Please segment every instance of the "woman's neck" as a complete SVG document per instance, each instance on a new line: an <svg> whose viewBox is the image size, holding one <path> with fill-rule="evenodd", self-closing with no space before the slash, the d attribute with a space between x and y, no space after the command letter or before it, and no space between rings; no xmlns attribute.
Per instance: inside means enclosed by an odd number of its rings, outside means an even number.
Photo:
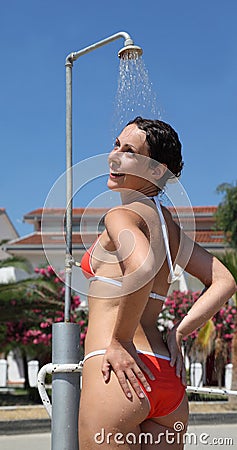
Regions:
<svg viewBox="0 0 237 450"><path fill-rule="evenodd" d="M120 193L122 204L126 204L141 200L147 197L151 198L157 195L158 193L157 189L155 188L151 188L151 187L145 190L139 191L127 189L122 190Z"/></svg>

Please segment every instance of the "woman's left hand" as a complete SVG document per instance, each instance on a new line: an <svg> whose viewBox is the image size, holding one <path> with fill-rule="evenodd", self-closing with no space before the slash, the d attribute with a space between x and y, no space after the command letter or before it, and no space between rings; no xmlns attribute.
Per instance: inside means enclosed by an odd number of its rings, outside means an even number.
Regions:
<svg viewBox="0 0 237 450"><path fill-rule="evenodd" d="M184 364L183 357L181 349L182 336L178 333L177 328L179 324L178 322L169 332L167 338L167 345L170 353L171 361L170 359L170 364L173 368L174 365L176 369L176 374L181 380L183 385L187 387L186 373L186 369Z"/></svg>
<svg viewBox="0 0 237 450"><path fill-rule="evenodd" d="M132 399L132 393L129 386L129 382L132 387L139 398L144 398L145 396L143 391L138 381L139 378L146 391L150 392L151 388L144 375L143 372L145 372L151 380L156 379L149 369L138 356L135 346L132 342L120 342L114 339L110 344L105 353L102 364L102 368L101 368L105 382L108 383L110 379L111 370L113 370L118 379L122 389L126 396L128 398Z"/></svg>

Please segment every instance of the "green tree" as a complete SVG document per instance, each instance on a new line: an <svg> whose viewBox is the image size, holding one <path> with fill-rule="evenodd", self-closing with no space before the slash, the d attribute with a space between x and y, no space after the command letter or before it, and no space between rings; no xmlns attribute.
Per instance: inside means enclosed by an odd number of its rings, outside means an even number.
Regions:
<svg viewBox="0 0 237 450"><path fill-rule="evenodd" d="M218 206L216 214L216 224L218 228L224 230L226 241L229 244L230 250L223 255L218 257L230 271L234 277L237 283L237 183L223 183L217 187L217 192L223 195L223 199ZM237 331L236 328L232 342L232 356L233 370L232 389L237 390ZM230 402L234 408L237 408L237 397L230 397ZM235 306L237 306L237 296L235 293Z"/></svg>
<svg viewBox="0 0 237 450"><path fill-rule="evenodd" d="M21 269L30 274L31 273L33 272L33 268L30 262L26 259L22 257L19 257L14 256L1 260L0 261L0 268L13 267L15 267ZM5 242L7 241L0 241L0 246Z"/></svg>
<svg viewBox="0 0 237 450"><path fill-rule="evenodd" d="M223 198L218 206L217 211L215 215L216 219L216 224L217 228L224 231L226 240L232 249L237 250L237 184L221 183L217 188L217 193L222 194Z"/></svg>
<svg viewBox="0 0 237 450"><path fill-rule="evenodd" d="M226 252L222 255L218 255L219 260L225 265L232 274L237 284L237 250L231 250ZM235 330L232 341L231 352L231 360L233 365L232 374L232 389L237 391L237 319L235 322ZM237 410L237 397L229 397L229 401L233 408ZM233 297L235 306L237 309L237 293L235 293Z"/></svg>

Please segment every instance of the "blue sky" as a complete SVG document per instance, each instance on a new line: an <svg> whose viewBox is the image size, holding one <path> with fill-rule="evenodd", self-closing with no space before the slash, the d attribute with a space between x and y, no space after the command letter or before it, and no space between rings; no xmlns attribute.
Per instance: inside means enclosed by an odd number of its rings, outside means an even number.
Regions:
<svg viewBox="0 0 237 450"><path fill-rule="evenodd" d="M222 198L214 192L219 183L236 181L237 143L236 135L237 105L237 30L236 26L237 4L235 0L213 0L193 2L189 0L160 0L120 2L105 0L87 2L71 0L9 0L0 2L0 35L1 57L0 86L0 146L1 152L0 207L5 207L20 236L32 232L32 227L22 222L23 215L30 211L43 206L48 193L57 179L65 171L65 72L64 63L66 55L122 30L129 32L136 43L144 48L143 58L156 94L162 120L170 123L178 132L183 145L184 170L181 180L193 205L217 205ZM121 39L80 58L74 65L73 154L74 163L99 153L109 152L112 146L111 131L111 117L114 112L114 101L117 89L119 61L116 55L122 44ZM84 203L88 202L85 194Z"/></svg>

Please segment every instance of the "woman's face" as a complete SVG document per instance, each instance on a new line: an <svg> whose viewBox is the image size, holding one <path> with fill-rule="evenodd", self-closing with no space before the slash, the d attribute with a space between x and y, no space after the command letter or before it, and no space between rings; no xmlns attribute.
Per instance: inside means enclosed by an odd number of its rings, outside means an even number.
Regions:
<svg viewBox="0 0 237 450"><path fill-rule="evenodd" d="M110 175L107 184L109 188L115 190L130 189L142 192L145 192L148 186L152 184L150 181L151 177L150 159L149 154L145 131L139 129L134 123L130 125L126 126L116 140L114 148L111 152L108 159L110 170Z"/></svg>

